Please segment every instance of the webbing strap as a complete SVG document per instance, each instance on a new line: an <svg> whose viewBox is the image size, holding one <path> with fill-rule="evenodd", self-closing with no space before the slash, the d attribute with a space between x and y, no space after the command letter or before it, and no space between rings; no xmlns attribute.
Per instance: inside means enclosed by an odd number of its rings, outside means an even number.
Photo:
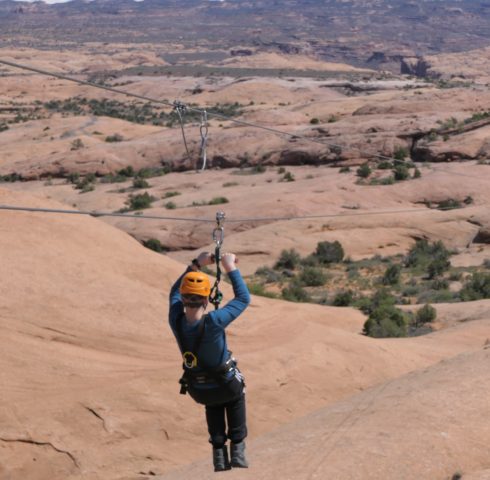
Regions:
<svg viewBox="0 0 490 480"><path fill-rule="evenodd" d="M197 360L197 354L204 335L207 315L203 317L200 324L198 328L198 335L193 344L192 347L186 350L184 345L183 328L184 315L181 315L177 320L177 341L179 345L182 355L187 352L191 353Z"/></svg>

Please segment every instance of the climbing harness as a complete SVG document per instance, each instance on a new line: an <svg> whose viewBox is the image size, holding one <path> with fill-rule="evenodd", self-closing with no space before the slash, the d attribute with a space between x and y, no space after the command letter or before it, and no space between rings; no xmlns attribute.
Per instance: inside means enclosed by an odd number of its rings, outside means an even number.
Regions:
<svg viewBox="0 0 490 480"><path fill-rule="evenodd" d="M210 302L214 305L215 309L218 309L223 297L222 293L219 289L219 285L221 278L221 270L220 265L221 255L220 251L224 240L224 230L223 223L225 219L225 212L217 212L216 217L216 221L217 225L212 234L213 240L215 244L215 252L214 256L216 264L216 280L211 290L209 298Z"/></svg>
<svg viewBox="0 0 490 480"><path fill-rule="evenodd" d="M197 171L204 171L206 167L207 159L207 152L206 147L207 149L208 131L209 129L208 124L207 111L203 110L201 114L201 119L200 132L201 140L200 153L199 155L201 163L201 166L197 165L196 168Z"/></svg>

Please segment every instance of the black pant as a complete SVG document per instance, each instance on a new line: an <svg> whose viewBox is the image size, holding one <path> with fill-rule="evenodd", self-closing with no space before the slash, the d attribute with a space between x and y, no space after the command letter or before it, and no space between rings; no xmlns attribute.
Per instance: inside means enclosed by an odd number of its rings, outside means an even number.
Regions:
<svg viewBox="0 0 490 480"><path fill-rule="evenodd" d="M209 442L216 448L221 448L225 443L228 438L234 443L239 443L246 438L247 434L245 396L243 392L237 399L221 405L205 406L207 423L210 436ZM228 426L228 432L226 432L226 421Z"/></svg>

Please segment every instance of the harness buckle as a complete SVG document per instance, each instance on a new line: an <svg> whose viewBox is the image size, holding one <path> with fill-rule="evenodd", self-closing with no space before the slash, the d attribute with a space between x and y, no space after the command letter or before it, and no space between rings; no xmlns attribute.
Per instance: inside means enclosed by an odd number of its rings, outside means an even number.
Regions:
<svg viewBox="0 0 490 480"><path fill-rule="evenodd" d="M186 368L191 369L196 367L198 362L196 355L191 352L187 351L182 355L183 359L183 362Z"/></svg>

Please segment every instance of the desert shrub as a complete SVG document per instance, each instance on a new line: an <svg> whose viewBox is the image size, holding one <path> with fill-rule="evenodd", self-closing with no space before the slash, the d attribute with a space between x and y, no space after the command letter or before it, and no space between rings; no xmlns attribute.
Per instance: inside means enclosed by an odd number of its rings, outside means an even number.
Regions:
<svg viewBox="0 0 490 480"><path fill-rule="evenodd" d="M285 167L279 167L277 173L280 174L284 174L286 171Z"/></svg>
<svg viewBox="0 0 490 480"><path fill-rule="evenodd" d="M150 239L143 241L143 245L147 248L159 253L166 251L168 251L168 247L167 249L158 239L154 238L150 238Z"/></svg>
<svg viewBox="0 0 490 480"><path fill-rule="evenodd" d="M166 209L176 209L177 207L177 206L174 202L170 201L168 202L166 202L164 206L165 206Z"/></svg>
<svg viewBox="0 0 490 480"><path fill-rule="evenodd" d="M382 169L380 170L389 169L393 168L393 163L389 161L384 160L384 161L379 162L377 165L377 169Z"/></svg>
<svg viewBox="0 0 490 480"><path fill-rule="evenodd" d="M0 181L5 182L13 182L20 181L22 180L22 176L19 174L15 172L13 173L2 176L0 176Z"/></svg>
<svg viewBox="0 0 490 480"><path fill-rule="evenodd" d="M349 166L343 166L339 169L339 173L347 173L351 171Z"/></svg>
<svg viewBox="0 0 490 480"><path fill-rule="evenodd" d="M421 177L422 176L421 171L417 168L416 167L413 174L413 178L416 179Z"/></svg>
<svg viewBox="0 0 490 480"><path fill-rule="evenodd" d="M280 181L283 182L291 182L295 181L295 177L294 176L291 172L287 171L286 171Z"/></svg>
<svg viewBox="0 0 490 480"><path fill-rule="evenodd" d="M120 183L124 182L128 180L127 177L117 174L108 174L103 176L100 180L101 183Z"/></svg>
<svg viewBox="0 0 490 480"><path fill-rule="evenodd" d="M344 251L341 244L337 241L331 242L326 241L318 242L314 255L319 263L322 264L338 263L342 261L344 257Z"/></svg>
<svg viewBox="0 0 490 480"><path fill-rule="evenodd" d="M342 291L337 293L334 298L332 302L332 305L338 307L351 305L353 301L353 292L350 290L345 290L347 291Z"/></svg>
<svg viewBox="0 0 490 480"><path fill-rule="evenodd" d="M265 166L261 164L258 164L252 167L252 172L257 174L261 173L265 173L267 170L266 166Z"/></svg>
<svg viewBox="0 0 490 480"><path fill-rule="evenodd" d="M125 138L121 135L117 133L115 133L115 134L107 136L105 139L105 142L111 143L118 142L122 142L124 139Z"/></svg>
<svg viewBox="0 0 490 480"><path fill-rule="evenodd" d="M276 269L284 269L293 270L295 269L300 265L301 257L297 251L293 248L288 250L282 250L281 254L274 267Z"/></svg>
<svg viewBox="0 0 490 480"><path fill-rule="evenodd" d="M247 286L250 293L254 295L262 296L270 298L277 298L277 294L267 291L263 285L259 283L248 283Z"/></svg>
<svg viewBox="0 0 490 480"><path fill-rule="evenodd" d="M393 155L396 160L403 160L407 157L409 156L409 152L407 148L402 146L398 146L394 149L394 153Z"/></svg>
<svg viewBox="0 0 490 480"><path fill-rule="evenodd" d="M66 181L70 183L78 183L78 182L80 179L80 174L78 173L69 173L67 177L66 176Z"/></svg>
<svg viewBox="0 0 490 480"><path fill-rule="evenodd" d="M367 163L366 163L362 165L356 170L357 177L358 176L361 178L368 178L372 172L371 169Z"/></svg>
<svg viewBox="0 0 490 480"><path fill-rule="evenodd" d="M127 166L117 172L117 174L123 176L127 177L131 177L135 176L135 172L132 166Z"/></svg>
<svg viewBox="0 0 490 480"><path fill-rule="evenodd" d="M486 269L490 269L490 259L485 259L483 263L483 265Z"/></svg>
<svg viewBox="0 0 490 480"><path fill-rule="evenodd" d="M206 204L210 205L214 205L223 204L229 203L229 200L225 197L219 196L221 197L215 197Z"/></svg>
<svg viewBox="0 0 490 480"><path fill-rule="evenodd" d="M365 323L363 329L363 333L368 336L377 338L398 337L404 337L407 333L407 324L404 313L400 310L392 305L388 305L381 305L372 311Z"/></svg>
<svg viewBox="0 0 490 480"><path fill-rule="evenodd" d="M382 284L385 285L394 285L398 284L400 280L401 270L401 266L397 264L391 264L386 270L383 276L382 280Z"/></svg>
<svg viewBox="0 0 490 480"><path fill-rule="evenodd" d="M142 178L149 178L161 176L165 175L168 171L168 167L147 167L139 169L134 175L137 177Z"/></svg>
<svg viewBox="0 0 490 480"><path fill-rule="evenodd" d="M447 290L449 286L449 282L446 279L442 278L437 278L431 282L430 287L431 289L436 290Z"/></svg>
<svg viewBox="0 0 490 480"><path fill-rule="evenodd" d="M9 126L7 124L3 123L1 123L0 126L0 133L5 131L9 130Z"/></svg>
<svg viewBox="0 0 490 480"><path fill-rule="evenodd" d="M156 199L147 192L141 193L143 194L130 195L126 202L130 210L139 210L151 207L151 203Z"/></svg>
<svg viewBox="0 0 490 480"><path fill-rule="evenodd" d="M165 199L173 197L180 195L181 195L181 193L177 191L168 191L167 193L166 191L162 198Z"/></svg>
<svg viewBox="0 0 490 480"><path fill-rule="evenodd" d="M145 179L137 177L134 177L132 186L136 189L149 188L150 186L148 182Z"/></svg>
<svg viewBox="0 0 490 480"><path fill-rule="evenodd" d="M405 265L408 267L426 267L428 264L437 259L442 259L448 261L450 254L441 240L430 244L426 239L417 240L411 248L405 260Z"/></svg>
<svg viewBox="0 0 490 480"><path fill-rule="evenodd" d="M237 182L225 182L222 186L226 188L227 187L233 187L239 185L239 183Z"/></svg>
<svg viewBox="0 0 490 480"><path fill-rule="evenodd" d="M300 280L304 285L313 287L316 286L320 286L324 285L327 279L326 275L325 275L321 269L313 267L305 267L302 271L299 277Z"/></svg>
<svg viewBox="0 0 490 480"><path fill-rule="evenodd" d="M454 293L448 290L438 290L426 289L417 297L417 303L421 304L430 303L448 303L459 302L460 298L458 293Z"/></svg>
<svg viewBox="0 0 490 480"><path fill-rule="evenodd" d="M95 174L91 173L89 174L88 174L82 178L78 177L78 180L74 186L75 189L81 190L81 193L85 193L94 190L95 186L94 185L95 180L96 182L96 178Z"/></svg>
<svg viewBox="0 0 490 480"><path fill-rule="evenodd" d="M406 165L401 164L397 164L393 170L394 177L396 181L402 181L408 179L410 175L409 171Z"/></svg>
<svg viewBox="0 0 490 480"><path fill-rule="evenodd" d="M254 274L265 278L264 279L265 283L273 283L277 282L281 280L281 276L280 273L269 267L263 266L265 267L259 267Z"/></svg>
<svg viewBox="0 0 490 480"><path fill-rule="evenodd" d="M458 200L456 199L450 198L439 202L438 203L437 208L446 210L457 209L462 207L462 203Z"/></svg>
<svg viewBox="0 0 490 480"><path fill-rule="evenodd" d="M416 327L433 321L436 319L437 315L436 309L429 304L426 304L418 310L417 310L415 318L416 323Z"/></svg>
<svg viewBox="0 0 490 480"><path fill-rule="evenodd" d="M310 124L319 124L319 119L317 118L313 118L310 120Z"/></svg>
<svg viewBox="0 0 490 480"><path fill-rule="evenodd" d="M71 146L70 150L75 151L85 147L85 145L81 139L77 138L71 142Z"/></svg>
<svg viewBox="0 0 490 480"><path fill-rule="evenodd" d="M293 280L288 286L282 289L282 298L289 301L298 302L306 302L310 301L310 297L308 293L302 286L300 282Z"/></svg>
<svg viewBox="0 0 490 480"><path fill-rule="evenodd" d="M429 263L427 271L430 279L433 279L441 275L450 268L450 263L448 257L444 256L442 255L437 257Z"/></svg>
<svg viewBox="0 0 490 480"><path fill-rule="evenodd" d="M460 293L460 296L463 301L469 301L482 299L486 299L490 298L490 273L482 272L475 273L468 279Z"/></svg>
<svg viewBox="0 0 490 480"><path fill-rule="evenodd" d="M382 288L377 290L370 298L364 297L356 304L357 308L358 308L366 314L369 315L377 309L382 306L394 306L396 303L396 299L386 288Z"/></svg>
<svg viewBox="0 0 490 480"><path fill-rule="evenodd" d="M394 176L391 176L383 178L379 181L380 186L381 185L393 185L395 182L395 178Z"/></svg>

